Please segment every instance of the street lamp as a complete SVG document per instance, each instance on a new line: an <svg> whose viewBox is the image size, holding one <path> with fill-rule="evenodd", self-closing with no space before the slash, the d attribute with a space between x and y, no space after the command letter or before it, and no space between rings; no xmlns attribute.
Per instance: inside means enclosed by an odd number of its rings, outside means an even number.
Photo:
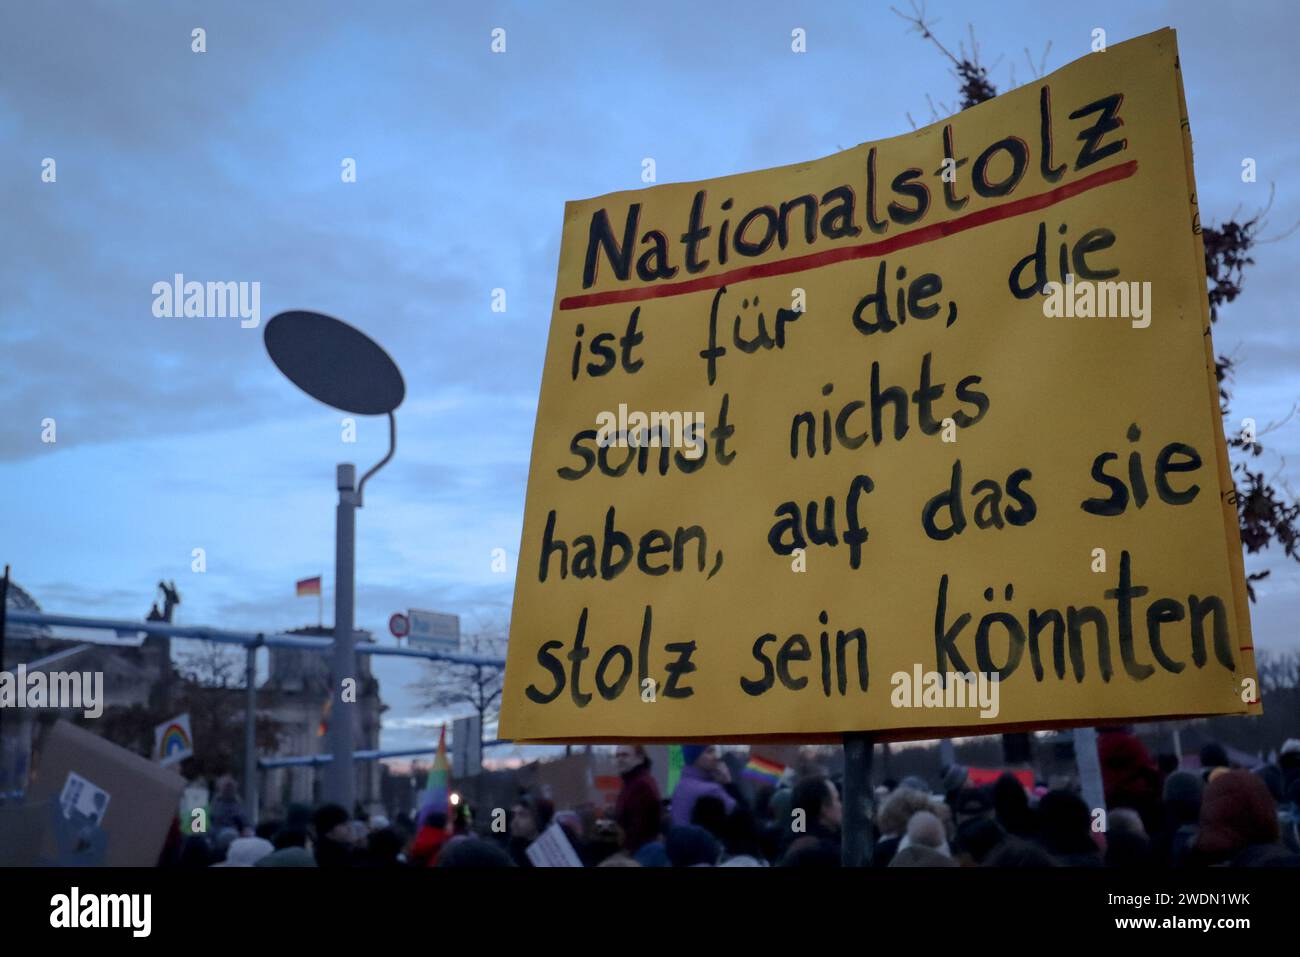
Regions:
<svg viewBox="0 0 1300 957"><path fill-rule="evenodd" d="M288 379L313 398L342 411L363 415L388 415L390 447L386 456L355 483L355 465L348 463L337 465L338 504L336 516L335 613L331 696L333 700L330 735L333 759L325 771L325 799L340 804L351 814L355 804L354 731L355 701L342 701L341 681L357 675L354 630L355 542L355 509L362 507L365 482L393 458L396 442L395 410L405 398L405 384L397 366L383 348L355 328L331 316L305 311L291 311L278 314L265 325L264 343L272 361Z"/></svg>

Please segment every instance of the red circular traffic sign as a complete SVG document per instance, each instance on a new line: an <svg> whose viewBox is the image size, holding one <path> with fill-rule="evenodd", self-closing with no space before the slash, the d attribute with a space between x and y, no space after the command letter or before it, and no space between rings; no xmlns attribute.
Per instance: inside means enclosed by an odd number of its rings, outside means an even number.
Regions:
<svg viewBox="0 0 1300 957"><path fill-rule="evenodd" d="M404 638L409 634L410 628L409 618L405 615L400 613L395 613L390 617L389 624L389 628L392 635L397 638Z"/></svg>

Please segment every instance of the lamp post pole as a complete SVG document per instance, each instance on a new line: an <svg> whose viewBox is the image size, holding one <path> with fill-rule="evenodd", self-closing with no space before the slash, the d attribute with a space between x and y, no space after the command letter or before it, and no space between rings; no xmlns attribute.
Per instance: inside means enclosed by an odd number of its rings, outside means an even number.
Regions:
<svg viewBox="0 0 1300 957"><path fill-rule="evenodd" d="M257 643L249 645L245 650L245 715L244 738L244 808L247 820L253 825L257 824L258 814L258 798L259 794L256 759L256 718L257 710L256 661L257 649L260 645L262 636L259 634Z"/></svg>
<svg viewBox="0 0 1300 957"><path fill-rule="evenodd" d="M332 670L330 737L333 760L326 774L326 800L342 805L351 815L355 802L355 770L353 765L356 664L354 626L355 548L355 512L357 503L355 465L341 463L337 468L337 483L339 498L336 514L335 613ZM350 677L354 682L353 694L343 695L343 682Z"/></svg>
<svg viewBox="0 0 1300 957"><path fill-rule="evenodd" d="M340 411L363 415L388 415L390 445L387 455L357 481L355 465L347 463L337 465L337 490L335 572L335 619L329 694L330 710L329 738L332 760L324 779L326 800L341 805L350 817L356 805L356 776L354 764L354 744L359 676L355 646L354 615L355 564L355 511L362 506L366 482L395 455L396 425L393 413L405 397L405 385L399 369L387 353L364 334L336 318L306 310L277 313L266 325L263 336L269 356L283 374L308 395Z"/></svg>
<svg viewBox="0 0 1300 957"><path fill-rule="evenodd" d="M844 757L841 838L842 865L846 867L871 867L874 852L873 815L870 809L871 799L871 779L874 739L870 732L847 732L843 735Z"/></svg>

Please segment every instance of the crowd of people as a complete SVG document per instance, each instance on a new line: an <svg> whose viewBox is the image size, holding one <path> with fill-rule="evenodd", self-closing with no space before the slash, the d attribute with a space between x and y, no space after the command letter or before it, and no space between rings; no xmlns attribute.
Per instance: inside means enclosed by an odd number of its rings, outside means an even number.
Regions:
<svg viewBox="0 0 1300 957"><path fill-rule="evenodd" d="M469 807L424 806L416 816L358 818L337 805L291 806L284 819L247 826L230 785L213 801L213 826L207 833L182 836L176 828L163 855L163 866L294 866L390 868L536 866L529 850L548 827L559 826L582 866L680 867L725 866L840 867L844 812L839 781L813 766L798 776L788 770L774 786L740 788L716 746L683 745L683 767L670 799L664 800L645 751L637 745L620 745L615 754L622 786L612 807L559 809L543 796L521 792L511 808L473 820ZM1274 760L1251 768L1231 767L1226 751L1216 743L1203 746L1196 771L1160 766L1128 729L1108 729L1098 735L1106 808L1091 808L1073 787L1027 786L1009 771L987 786L973 786L968 769L952 764L933 782L912 776L877 787L871 825L872 867L1051 867L1185 868L1215 866L1300 866L1300 739L1287 740Z"/></svg>

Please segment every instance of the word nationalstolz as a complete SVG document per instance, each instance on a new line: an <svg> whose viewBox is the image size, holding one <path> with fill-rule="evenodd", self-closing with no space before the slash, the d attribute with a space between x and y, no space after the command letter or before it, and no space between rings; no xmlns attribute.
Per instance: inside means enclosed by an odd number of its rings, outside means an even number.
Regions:
<svg viewBox="0 0 1300 957"><path fill-rule="evenodd" d="M935 176L944 207L953 214L968 206L972 191L986 200L1011 196L1021 184L1032 159L1028 140L1012 132L985 147L972 162L967 154L959 156L952 123L942 129L942 155L936 157L936 168L929 174L918 166L899 171L889 183L894 197L880 210L877 147L871 147L867 153L863 207L860 214L855 186L846 182L818 195L809 193L749 210L733 226L730 216L734 198L724 198L717 209L728 215L717 226L716 243L706 243L715 227L705 222L706 190L695 193L684 233L642 227L640 202L627 207L620 240L605 207L598 208L591 217L581 287L588 290L596 281L602 256L620 282L629 281L635 268L636 279L649 284L674 279L682 269L694 276L710 267L709 251L715 252L718 266L725 266L732 255L750 258L764 255L775 244L784 251L801 232L805 246L814 246L819 239L835 240L860 236L864 225L872 234L886 234L891 225L910 226L922 222L936 205L925 176ZM1068 114L1075 123L1067 131L1078 144L1072 164L1054 161L1055 123L1052 113L1050 84L1039 89L1038 172L1046 184L1056 184L1068 171L1079 172L1128 149L1128 139L1108 136L1125 126L1119 112L1124 98L1119 91L1082 105ZM968 186L959 185L956 171L969 163ZM683 252L675 256L669 234L680 236ZM635 259L639 239L641 254Z"/></svg>

